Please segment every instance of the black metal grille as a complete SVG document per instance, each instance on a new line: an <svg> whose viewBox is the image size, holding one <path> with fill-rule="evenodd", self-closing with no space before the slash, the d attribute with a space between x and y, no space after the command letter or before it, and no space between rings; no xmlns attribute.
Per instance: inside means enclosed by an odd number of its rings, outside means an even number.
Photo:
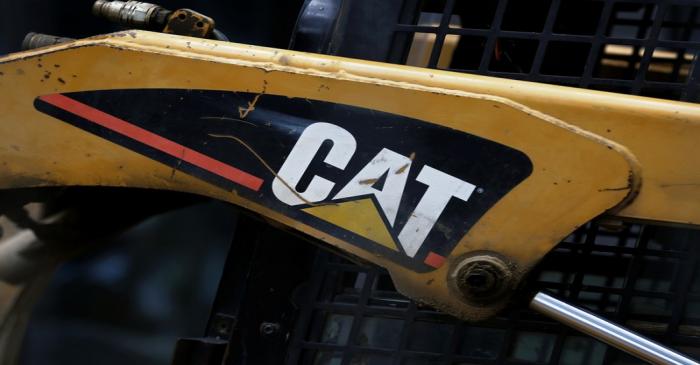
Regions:
<svg viewBox="0 0 700 365"><path fill-rule="evenodd" d="M407 0L404 5L403 12L396 27L396 37L388 61L399 63L410 63L419 66L564 85L695 102L699 101L700 67L696 67L700 45L700 4L696 1L661 1L657 0L607 1L538 0L530 1L510 0L475 2L459 0L425 1Z"/></svg>
<svg viewBox="0 0 700 365"><path fill-rule="evenodd" d="M484 1L450 0L386 0L382 14L392 2L402 4L392 28L385 32L373 24L376 34L388 34L385 59L378 51L367 58L433 68L695 102L700 102L700 1L627 0L516 0ZM384 270L357 266L327 253L319 253L314 267L315 273L303 301L286 363L323 365L510 364L631 364L641 362L566 327L521 308L514 308L502 316L479 324L467 324L398 295ZM696 357L700 356L700 277L697 267L700 256L700 231L611 221L590 223L570 236L545 258L530 278L533 289L544 289ZM358 53L346 47L345 54L357 57ZM348 27L362 27L349 21Z"/></svg>
<svg viewBox="0 0 700 365"><path fill-rule="evenodd" d="M315 275L298 322L288 364L351 364L355 365L414 364L628 364L640 362L579 333L524 309L513 308L505 316L477 324L468 324L408 300L396 292L389 277L383 270L358 266L326 253L320 253L315 268L321 275ZM616 222L590 223L571 235L546 257L531 279L534 288L547 290L663 342L696 356L700 354L700 271L696 270L700 252L700 231L675 228L636 225Z"/></svg>

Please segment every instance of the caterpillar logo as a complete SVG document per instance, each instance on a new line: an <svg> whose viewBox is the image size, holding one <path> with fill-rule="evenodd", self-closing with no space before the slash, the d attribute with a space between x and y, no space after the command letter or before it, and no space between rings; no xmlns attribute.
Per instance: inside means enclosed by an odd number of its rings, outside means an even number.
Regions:
<svg viewBox="0 0 700 365"><path fill-rule="evenodd" d="M36 110L171 167L174 173L186 173L215 185L369 252L386 257L411 270L425 272L439 268L455 246L490 208L532 173L532 164L525 154L510 147L466 133L404 116L352 106L314 100L226 91L166 89L89 91L41 96L35 100Z"/></svg>
<svg viewBox="0 0 700 365"><path fill-rule="evenodd" d="M474 185L426 165L421 168L414 182L426 185L426 190L400 229L395 226L407 180L413 163L412 159L384 147L330 199L330 204L305 208L305 212L366 237L393 250L397 250L396 243L384 226L384 222L391 228L398 229L398 242L407 256L414 257L437 222L452 198L467 202L475 189ZM314 123L305 129L279 171L272 184L272 191L279 200L291 206L310 205L329 199L335 183L315 175L302 193L295 189L324 142L331 141L333 145L323 161L343 171L357 149L356 139L346 130L330 123ZM370 200L381 209L381 220ZM430 260L441 260L435 257Z"/></svg>

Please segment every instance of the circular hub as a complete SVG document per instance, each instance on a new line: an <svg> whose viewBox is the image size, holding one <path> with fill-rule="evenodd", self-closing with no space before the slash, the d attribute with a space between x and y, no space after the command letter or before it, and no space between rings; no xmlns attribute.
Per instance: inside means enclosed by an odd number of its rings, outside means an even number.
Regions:
<svg viewBox="0 0 700 365"><path fill-rule="evenodd" d="M463 259L455 266L450 275L450 281L453 287L457 289L465 300L473 304L484 306L494 304L508 296L514 287L512 269L503 259L493 253L486 252L482 252L467 257Z"/></svg>

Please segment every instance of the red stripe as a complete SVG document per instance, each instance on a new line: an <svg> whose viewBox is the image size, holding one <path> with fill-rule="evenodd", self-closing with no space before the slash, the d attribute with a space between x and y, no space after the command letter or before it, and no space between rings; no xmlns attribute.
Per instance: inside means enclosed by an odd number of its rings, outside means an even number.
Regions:
<svg viewBox="0 0 700 365"><path fill-rule="evenodd" d="M264 180L234 167L221 162L170 140L146 130L128 122L106 113L61 94L54 94L39 97L41 100L104 127L177 158L258 192Z"/></svg>
<svg viewBox="0 0 700 365"><path fill-rule="evenodd" d="M424 262L430 266L437 268L441 267L444 263L446 259L442 256L431 251L432 252L429 252Z"/></svg>

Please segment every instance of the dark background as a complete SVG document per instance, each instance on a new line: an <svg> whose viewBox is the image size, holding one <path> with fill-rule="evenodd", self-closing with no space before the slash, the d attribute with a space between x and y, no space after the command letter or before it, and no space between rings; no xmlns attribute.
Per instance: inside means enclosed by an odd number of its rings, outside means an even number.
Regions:
<svg viewBox="0 0 700 365"><path fill-rule="evenodd" d="M197 337L203 334L226 255L234 232L237 215L235 208L227 204L203 200L197 204L153 217L117 236L96 243L102 249L81 256L60 267L33 314L23 348L22 364L105 364L169 364L176 339L180 337ZM33 0L1 0L0 5L0 54L18 52L26 32L36 32L71 38L79 38L116 31L121 28L91 14L92 0L49 1ZM189 7L216 19L217 27L235 42L282 48L287 48L302 0L229 1L163 1L158 4L170 9Z"/></svg>
<svg viewBox="0 0 700 365"><path fill-rule="evenodd" d="M218 202L204 202L149 218L118 236L94 243L101 249L80 256L62 265L54 275L51 283L33 312L23 347L22 364L40 365L49 364L115 364L170 364L176 339L180 337L197 337L203 334L224 262L235 228L237 214L233 206Z"/></svg>

